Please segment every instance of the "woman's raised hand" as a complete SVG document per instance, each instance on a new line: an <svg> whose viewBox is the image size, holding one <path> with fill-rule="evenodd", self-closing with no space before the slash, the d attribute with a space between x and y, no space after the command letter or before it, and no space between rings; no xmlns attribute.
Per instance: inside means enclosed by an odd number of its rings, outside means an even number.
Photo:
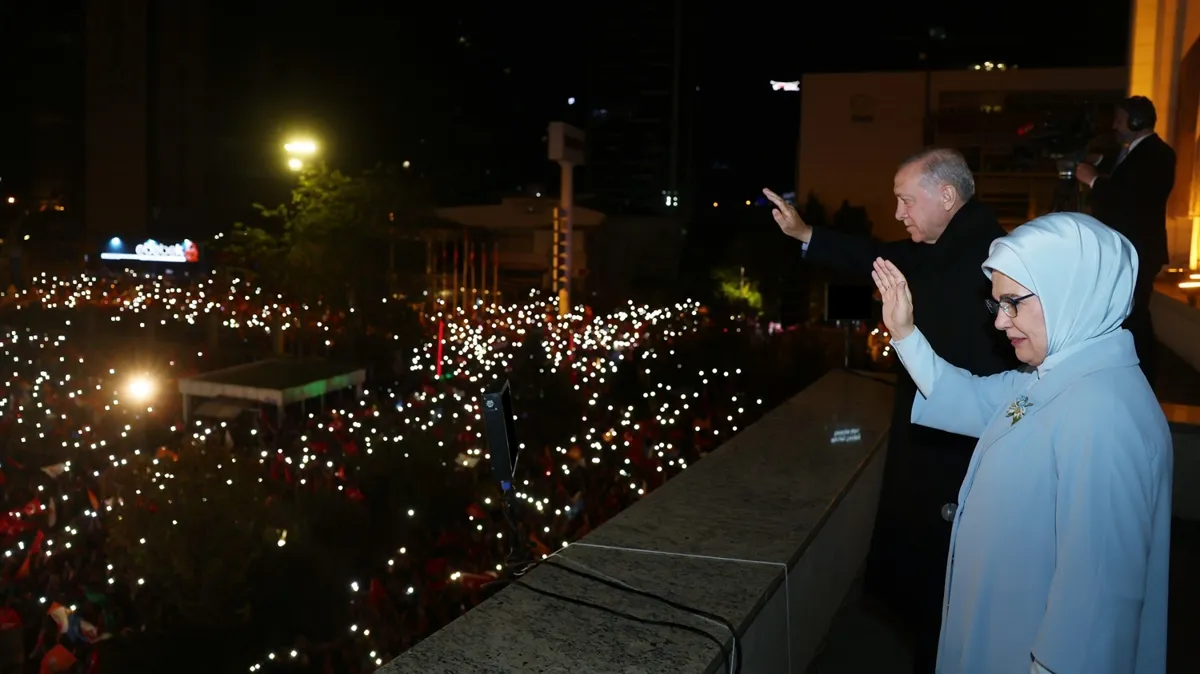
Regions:
<svg viewBox="0 0 1200 674"><path fill-rule="evenodd" d="M881 295L883 303L883 320L893 339L900 340L911 334L914 328L912 297L905 277L893 263L878 257L873 264L872 277Z"/></svg>

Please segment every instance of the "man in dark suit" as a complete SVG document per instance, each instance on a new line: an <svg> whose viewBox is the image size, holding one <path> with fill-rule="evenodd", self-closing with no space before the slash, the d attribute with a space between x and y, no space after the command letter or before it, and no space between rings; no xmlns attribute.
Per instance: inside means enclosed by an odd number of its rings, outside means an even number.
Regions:
<svg viewBox="0 0 1200 674"><path fill-rule="evenodd" d="M904 223L911 239L886 243L807 225L790 205L768 189L763 192L776 205L773 215L784 233L803 242L806 261L869 279L873 261L879 256L894 262L907 277L917 310L916 321L937 352L950 363L984 377L1018 366L1011 347L994 327L984 302L990 295L990 283L980 270L993 240L1006 235L993 212L974 198L974 177L960 152L936 148L920 152L902 163L895 176L896 218ZM977 440L909 423L917 388L902 366L898 367L894 406L883 485L867 572L868 590L886 600L912 625L917 673L934 672L940 628L946 564L957 496Z"/></svg>
<svg viewBox="0 0 1200 674"><path fill-rule="evenodd" d="M1168 261L1166 226L1167 202L1175 180L1176 155L1173 149L1154 132L1156 113L1153 103L1146 97L1134 96L1123 100L1116 108L1113 129L1123 148L1104 176L1093 163L1080 163L1076 170L1077 180L1091 187L1092 215L1128 238L1138 252L1139 264L1132 311L1124 326L1131 331L1143 372L1150 383L1154 384L1156 344L1149 307L1155 277Z"/></svg>

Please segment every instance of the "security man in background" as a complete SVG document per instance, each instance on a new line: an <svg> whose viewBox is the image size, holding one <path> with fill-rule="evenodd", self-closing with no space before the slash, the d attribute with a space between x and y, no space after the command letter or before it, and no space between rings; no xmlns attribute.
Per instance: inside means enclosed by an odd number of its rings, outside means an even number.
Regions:
<svg viewBox="0 0 1200 674"><path fill-rule="evenodd" d="M1176 153L1154 130L1157 119L1155 107L1147 97L1134 96L1123 100L1116 106L1113 130L1123 148L1112 163L1096 162L1107 171L1103 174L1094 163L1080 163L1076 170L1077 180L1091 187L1091 215L1128 238L1138 252L1139 264L1131 313L1123 326L1132 333L1143 373L1153 387L1155 380L1156 342L1149 307L1155 277L1168 261L1166 226L1167 202L1175 180Z"/></svg>

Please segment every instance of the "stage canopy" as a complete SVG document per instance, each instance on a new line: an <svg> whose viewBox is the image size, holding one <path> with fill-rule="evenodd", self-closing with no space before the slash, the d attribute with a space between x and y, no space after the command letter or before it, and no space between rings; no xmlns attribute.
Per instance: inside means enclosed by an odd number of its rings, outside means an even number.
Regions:
<svg viewBox="0 0 1200 674"><path fill-rule="evenodd" d="M322 397L326 394L350 388L362 389L366 371L319 360L299 360L277 359L256 362L215 371L179 380L179 390L183 397L185 418L189 415L191 398L213 399L196 411L214 417L214 404L227 414L227 409L240 403L245 406L249 403L269 404L279 408L280 412L288 405Z"/></svg>

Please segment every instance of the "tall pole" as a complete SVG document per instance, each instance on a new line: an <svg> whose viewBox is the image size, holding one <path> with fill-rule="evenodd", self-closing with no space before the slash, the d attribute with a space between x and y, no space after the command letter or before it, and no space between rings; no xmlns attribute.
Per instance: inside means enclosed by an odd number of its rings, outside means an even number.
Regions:
<svg viewBox="0 0 1200 674"><path fill-rule="evenodd" d="M434 287L433 272L435 261L433 249L433 241L431 236L427 234L425 239L426 247L425 281L426 299L424 306L428 308L430 299L436 298Z"/></svg>
<svg viewBox="0 0 1200 674"><path fill-rule="evenodd" d="M441 262L439 266L439 290L435 300L439 309L439 313L444 312L444 308L445 300L442 298L449 289L448 280L448 266L449 246L446 240L440 240L441 254Z"/></svg>
<svg viewBox="0 0 1200 674"><path fill-rule="evenodd" d="M492 285L493 295L493 305L499 304L500 296L498 283L499 267L499 242L493 242L493 248L492 263L493 281Z"/></svg>
<svg viewBox="0 0 1200 674"><path fill-rule="evenodd" d="M561 172L560 207L555 219L556 230L561 248L553 251L554 272L560 280L557 284L560 317L572 311L570 292L573 277L573 239L574 203L573 168L585 163L584 146L585 136L583 132L562 122L551 122L548 137L549 160L559 163Z"/></svg>
<svg viewBox="0 0 1200 674"><path fill-rule="evenodd" d="M571 300L570 293L573 277L573 267L572 263L573 247L573 164L565 160L560 160L561 176L560 198L561 206L562 245L564 249L562 265L564 282L559 289L559 316L567 315L571 309Z"/></svg>
<svg viewBox="0 0 1200 674"><path fill-rule="evenodd" d="M470 260L471 256L469 234L464 228L462 251L463 249L462 266L462 303L465 310L469 307L470 297L472 292L471 281L468 277L470 268Z"/></svg>
<svg viewBox="0 0 1200 674"><path fill-rule="evenodd" d="M473 314L479 290L476 275L476 243L472 241L468 241L467 246L468 251L469 279L469 283L468 290L469 294L470 310Z"/></svg>
<svg viewBox="0 0 1200 674"><path fill-rule="evenodd" d="M456 314L459 304L459 290L460 286L459 279L459 247L455 242L451 242L453 252L452 267L452 287L451 289L452 301L451 305Z"/></svg>
<svg viewBox="0 0 1200 674"><path fill-rule="evenodd" d="M479 269L480 285L479 296L486 306L487 300L487 243L480 240L479 247Z"/></svg>

